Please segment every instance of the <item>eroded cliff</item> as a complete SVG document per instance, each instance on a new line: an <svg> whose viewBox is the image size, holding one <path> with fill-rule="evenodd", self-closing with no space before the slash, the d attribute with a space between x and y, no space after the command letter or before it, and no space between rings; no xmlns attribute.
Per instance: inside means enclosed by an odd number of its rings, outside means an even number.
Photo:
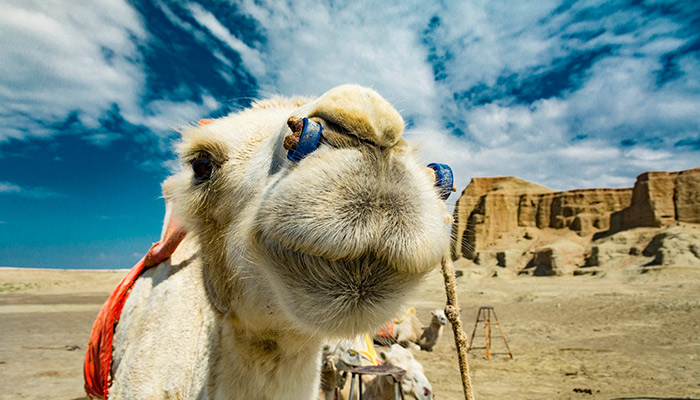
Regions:
<svg viewBox="0 0 700 400"><path fill-rule="evenodd" d="M584 189L557 191L513 177L474 178L464 190L455 207L452 231L452 255L455 260L465 258L481 265L492 264L501 267L543 275L575 273L576 268L596 267L601 265L600 259L620 260L623 254L644 257L640 247L645 247L662 230L673 227L674 231L666 236L691 242L700 223L700 168L675 172L645 172L638 177L633 188L611 189ZM636 230L635 239L628 238L623 241L629 245L623 249L607 243L613 235L620 238L630 236L628 230ZM689 247L682 259L691 264L695 262L695 254ZM677 229L691 229L691 234L679 236ZM655 255L649 263L664 261ZM700 254L697 258L700 267Z"/></svg>

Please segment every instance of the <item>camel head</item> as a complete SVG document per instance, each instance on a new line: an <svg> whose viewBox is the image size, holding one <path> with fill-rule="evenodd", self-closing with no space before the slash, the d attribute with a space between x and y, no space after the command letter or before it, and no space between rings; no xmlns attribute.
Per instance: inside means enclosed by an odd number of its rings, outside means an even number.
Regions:
<svg viewBox="0 0 700 400"><path fill-rule="evenodd" d="M345 85L333 89L317 99L274 99L254 104L252 108L185 131L179 149L183 170L163 184L166 195L175 205L177 215L187 227L188 234L196 237L207 265L209 287L219 308L224 309L243 296L256 296L262 301L268 301L298 329L330 335L348 336L371 330L392 317L408 292L439 262L448 245L448 234L445 228L449 216L435 183L435 174L417 161L413 149L402 137L404 123L398 112L373 90L353 85ZM307 133L311 137L311 144L305 143Z"/></svg>
<svg viewBox="0 0 700 400"><path fill-rule="evenodd" d="M398 344L393 344L389 350L380 352L380 357L384 365L389 366L398 367L404 370L405 374L400 383L406 399L429 400L434 398L432 387L424 373L422 365L414 358L410 350L404 348ZM391 377L387 376L377 378L385 381L377 384L382 384L390 388L393 386Z"/></svg>
<svg viewBox="0 0 700 400"><path fill-rule="evenodd" d="M439 325L446 325L447 321L446 315L442 309L435 309L435 310L431 312L432 317L431 322L432 324Z"/></svg>

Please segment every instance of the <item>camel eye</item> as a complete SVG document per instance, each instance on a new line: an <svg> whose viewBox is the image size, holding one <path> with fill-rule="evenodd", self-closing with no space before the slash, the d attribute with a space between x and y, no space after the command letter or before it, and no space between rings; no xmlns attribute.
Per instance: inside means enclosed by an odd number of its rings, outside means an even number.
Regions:
<svg viewBox="0 0 700 400"><path fill-rule="evenodd" d="M211 177L213 170L213 165L211 161L207 155L200 155L197 159L193 160L191 164L193 169L194 174L199 184L207 180Z"/></svg>

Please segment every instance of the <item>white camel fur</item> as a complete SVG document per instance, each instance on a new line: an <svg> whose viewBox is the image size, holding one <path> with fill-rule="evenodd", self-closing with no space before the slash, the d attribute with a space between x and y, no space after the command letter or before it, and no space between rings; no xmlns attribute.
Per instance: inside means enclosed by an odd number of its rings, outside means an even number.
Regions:
<svg viewBox="0 0 700 400"><path fill-rule="evenodd" d="M393 344L389 350L380 352L380 357L384 365L397 367L402 369L406 372L403 378L400 382L401 388L405 399L418 400L429 400L433 398L432 387L425 375L422 366L414 357L411 351L398 344ZM367 382L365 390L363 394L363 399L372 400L395 400L394 382L392 377L388 376L378 376Z"/></svg>
<svg viewBox="0 0 700 400"><path fill-rule="evenodd" d="M318 396L319 400L357 400L359 384L355 381L352 399L349 397L351 380L347 370L352 367L373 365L373 362L379 362L383 365L397 367L404 370L405 374L399 383L402 389L405 399L414 400L425 400L433 398L432 387L424 373L423 367L413 356L410 350L404 348L398 344L394 344L376 354L371 339L362 335L351 341L346 340L324 347L322 378L321 390ZM391 376L361 375L364 387L363 394L363 399L370 400L394 400L394 382ZM376 356L375 360L370 359L369 354Z"/></svg>
<svg viewBox="0 0 700 400"><path fill-rule="evenodd" d="M427 326L423 326L422 322L416 317L414 308L410 308L401 319L393 319L393 338L384 338L378 335L375 336L375 341L383 344L395 342L406 348L419 349L431 352L442 335L447 319L443 310L437 309L431 312L431 323ZM382 332L386 329L382 328Z"/></svg>
<svg viewBox="0 0 700 400"><path fill-rule="evenodd" d="M420 337L417 342L421 349L427 351L432 351L437 342L442 336L444 328L447 322L447 319L442 309L436 309L430 313L432 317L430 324L424 328Z"/></svg>
<svg viewBox="0 0 700 400"><path fill-rule="evenodd" d="M394 315L408 294L441 259L449 243L445 225L450 219L434 185L433 174L416 161L413 148L401 136L405 123L393 107L372 90L353 85L336 87L316 100L280 98L259 102L248 109L185 131L178 149L182 169L163 183L164 196L175 221L182 221L188 234L170 259L145 272L134 285L114 334L111 398L155 399L170 398L227 399L315 399L320 385L320 347L325 338L353 337L362 332L373 331ZM321 146L299 162L287 161L283 140L290 132L286 122L290 116L307 117L324 127Z"/></svg>

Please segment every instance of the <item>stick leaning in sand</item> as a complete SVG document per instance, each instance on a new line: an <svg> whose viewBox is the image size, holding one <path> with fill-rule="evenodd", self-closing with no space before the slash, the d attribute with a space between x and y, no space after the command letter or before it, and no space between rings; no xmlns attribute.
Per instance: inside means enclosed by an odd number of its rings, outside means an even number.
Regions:
<svg viewBox="0 0 700 400"><path fill-rule="evenodd" d="M449 252L443 256L441 263L442 271L444 279L447 301L445 309L445 315L452 325L458 356L462 382L463 389L466 400L474 400L474 397L470 379L467 355L467 350L466 335L462 329L457 296L456 291L456 284L454 272L454 267Z"/></svg>

